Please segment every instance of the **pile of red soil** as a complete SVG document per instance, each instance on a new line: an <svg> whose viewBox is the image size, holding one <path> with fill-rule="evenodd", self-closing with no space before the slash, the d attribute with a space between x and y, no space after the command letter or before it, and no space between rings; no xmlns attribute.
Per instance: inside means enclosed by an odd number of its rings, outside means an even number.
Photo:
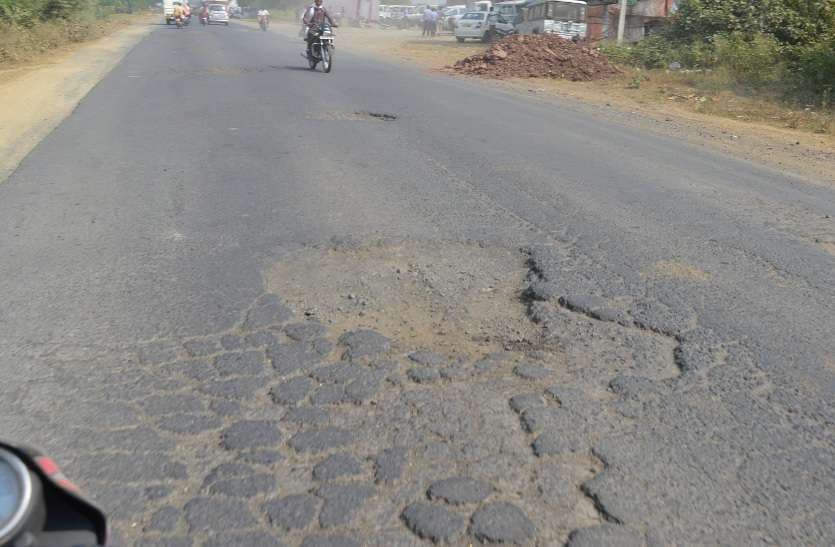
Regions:
<svg viewBox="0 0 835 547"><path fill-rule="evenodd" d="M472 56L456 62L452 69L457 72L493 78L549 78L582 81L605 79L620 73L619 69L612 65L604 55L585 44L573 42L552 34L542 35L515 35L507 37L490 47L485 53Z"/></svg>

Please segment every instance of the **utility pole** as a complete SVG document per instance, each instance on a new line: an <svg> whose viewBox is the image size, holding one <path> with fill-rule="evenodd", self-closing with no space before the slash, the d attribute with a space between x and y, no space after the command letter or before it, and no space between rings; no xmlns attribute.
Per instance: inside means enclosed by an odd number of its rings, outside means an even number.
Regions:
<svg viewBox="0 0 835 547"><path fill-rule="evenodd" d="M619 44L623 43L625 30L626 20L627 0L620 0L620 8L618 25L617 36L617 43Z"/></svg>
<svg viewBox="0 0 835 547"><path fill-rule="evenodd" d="M609 10L609 5L604 5L601 7L603 8L602 23L602 37L605 39L609 38L610 25Z"/></svg>

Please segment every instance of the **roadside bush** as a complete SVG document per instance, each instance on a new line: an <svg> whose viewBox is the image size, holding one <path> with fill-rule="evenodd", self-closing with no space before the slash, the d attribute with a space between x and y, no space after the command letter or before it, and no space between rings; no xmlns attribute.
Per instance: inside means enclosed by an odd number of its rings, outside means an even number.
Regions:
<svg viewBox="0 0 835 547"><path fill-rule="evenodd" d="M780 46L773 37L763 34L755 34L751 36L747 36L740 33L734 33L724 36L720 36L715 39L716 65L727 72L732 80L741 85L755 89L774 84L779 81L783 72L783 65L780 61Z"/></svg>
<svg viewBox="0 0 835 547"><path fill-rule="evenodd" d="M68 19L77 14L83 13L91 8L91 4L86 0L47 0L44 6L42 14L44 19Z"/></svg>
<svg viewBox="0 0 835 547"><path fill-rule="evenodd" d="M673 62L679 62L683 67L697 69L710 68L716 65L716 53L713 44L702 43L684 44L678 44L672 41L662 34L654 34L639 42L627 45L620 45L610 42L601 44L600 49L610 60L616 64L649 69L664 68Z"/></svg>
<svg viewBox="0 0 835 547"><path fill-rule="evenodd" d="M0 18L6 25L19 25L29 27L42 19L43 2L39 0L0 0Z"/></svg>
<svg viewBox="0 0 835 547"><path fill-rule="evenodd" d="M822 107L829 108L833 106L833 93L835 93L835 35L832 35L811 46L793 49L790 54L791 59L788 71L789 79L788 85L792 94L803 100L813 102L819 102Z"/></svg>
<svg viewBox="0 0 835 547"><path fill-rule="evenodd" d="M630 58L630 64L643 67L649 69L664 67L668 62L669 48L669 44L663 37L656 35L652 35L629 48Z"/></svg>
<svg viewBox="0 0 835 547"><path fill-rule="evenodd" d="M600 46L601 51L613 62L618 64L650 69L663 67L667 64L670 51L669 43L661 36L653 35L635 44L621 45L613 43L605 43Z"/></svg>
<svg viewBox="0 0 835 547"><path fill-rule="evenodd" d="M759 34L765 33L774 36L780 44L803 45L816 42L820 37L830 31L835 23L835 2L831 0L678 0L678 8L668 32L674 40L687 42L702 41L710 41L713 36L736 33Z"/></svg>
<svg viewBox="0 0 835 547"><path fill-rule="evenodd" d="M725 78L751 89L772 87L787 94L788 99L830 103L835 84L835 42L835 0L678 0L678 9L665 32L671 48L682 57L678 60L686 67L702 67L715 66L726 73ZM696 56L703 57L704 51L715 51L715 58L711 64L685 55L694 48L703 50Z"/></svg>
<svg viewBox="0 0 835 547"><path fill-rule="evenodd" d="M670 49L668 55L670 62L679 62L683 67L691 69L706 69L715 67L718 62L716 49L713 43L705 42L697 42L681 44L675 44L671 42L669 45Z"/></svg>
<svg viewBox="0 0 835 547"><path fill-rule="evenodd" d="M40 54L72 42L81 42L95 38L103 34L105 27L104 23L91 15L87 14L70 17L66 19L59 19L35 24L30 27L19 25L0 25L0 65L20 62L29 60Z"/></svg>

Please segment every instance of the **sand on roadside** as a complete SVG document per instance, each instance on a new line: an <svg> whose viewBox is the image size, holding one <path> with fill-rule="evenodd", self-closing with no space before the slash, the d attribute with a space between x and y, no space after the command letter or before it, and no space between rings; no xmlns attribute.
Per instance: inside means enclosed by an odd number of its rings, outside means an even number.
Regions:
<svg viewBox="0 0 835 547"><path fill-rule="evenodd" d="M51 53L48 62L28 63L0 71L0 183L6 180L31 150L69 115L89 91L123 58L126 53L152 30L153 26L147 20L122 27L110 34L94 41Z"/></svg>

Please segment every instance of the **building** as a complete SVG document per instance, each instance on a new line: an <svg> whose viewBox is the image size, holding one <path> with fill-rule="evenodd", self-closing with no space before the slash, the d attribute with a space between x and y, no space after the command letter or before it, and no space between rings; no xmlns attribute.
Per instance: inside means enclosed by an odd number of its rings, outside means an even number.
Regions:
<svg viewBox="0 0 835 547"><path fill-rule="evenodd" d="M334 16L338 16L351 21L377 21L379 13L379 0L327 0L327 7L329 12Z"/></svg>
<svg viewBox="0 0 835 547"><path fill-rule="evenodd" d="M664 24L669 17L677 10L677 0L629 0L627 7L626 22L624 37L625 41L634 42L642 39ZM588 0L587 23L588 27L587 34L590 40L616 39L617 35L620 9L618 0Z"/></svg>

